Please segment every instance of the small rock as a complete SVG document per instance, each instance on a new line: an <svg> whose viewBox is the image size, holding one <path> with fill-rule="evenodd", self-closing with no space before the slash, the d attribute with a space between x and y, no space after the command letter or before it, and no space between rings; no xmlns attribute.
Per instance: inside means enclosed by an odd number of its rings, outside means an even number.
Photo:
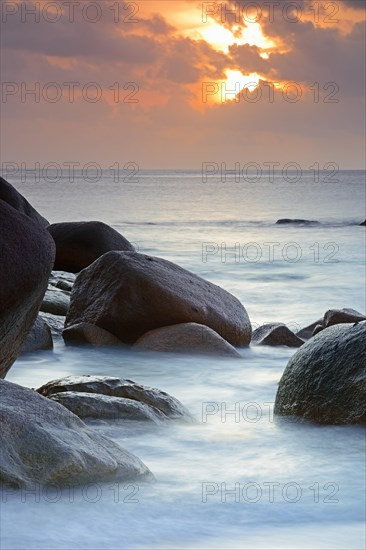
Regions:
<svg viewBox="0 0 366 550"><path fill-rule="evenodd" d="M324 330L324 326L321 324L317 324L319 325L316 325L313 331L312 337L313 336L314 336L323 330Z"/></svg>
<svg viewBox="0 0 366 550"><path fill-rule="evenodd" d="M99 221L77 222L58 223L50 225L48 229L56 244L56 256L54 270L65 270L73 273L77 273L90 265L97 259L104 254L112 250L129 251L135 250L132 244L119 233L109 226Z"/></svg>
<svg viewBox="0 0 366 550"><path fill-rule="evenodd" d="M119 446L111 440L88 427L75 415L58 403L43 397L34 391L0 379L1 400L0 411L1 421L0 442L1 446L0 461L0 481L17 487L26 487L33 488L38 485L81 486L85 484L112 481L143 480L152 480L153 476L146 466L134 455Z"/></svg>
<svg viewBox="0 0 366 550"><path fill-rule="evenodd" d="M51 330L47 323L39 316L38 316L35 323L32 328L22 348L21 354L33 352L41 350L48 350L53 349L53 342L52 337Z"/></svg>
<svg viewBox="0 0 366 550"><path fill-rule="evenodd" d="M151 421L151 422L158 423L168 418L163 413L151 406L135 400L92 393L70 391L51 394L50 399L56 401L81 418L90 418L97 419Z"/></svg>
<svg viewBox="0 0 366 550"><path fill-rule="evenodd" d="M322 323L324 327L328 327L334 325L344 323L351 323L360 322L366 319L366 315L363 314L355 310L351 309L344 309L340 310L329 310L324 314L323 323Z"/></svg>
<svg viewBox="0 0 366 550"><path fill-rule="evenodd" d="M291 358L284 372L278 387L274 410L275 414L287 416L298 416L317 423L326 424L366 424L366 322L361 322L356 325L346 324L341 324L329 327L325 329L305 343Z"/></svg>
<svg viewBox="0 0 366 550"><path fill-rule="evenodd" d="M321 318L300 330L296 334L298 337L305 341L309 339L313 336L314 330L318 325L322 325L323 319Z"/></svg>
<svg viewBox="0 0 366 550"><path fill-rule="evenodd" d="M91 344L95 346L118 346L122 345L122 342L112 334L105 330L97 326L90 323L80 323L64 329L63 334L64 341L68 344Z"/></svg>
<svg viewBox="0 0 366 550"><path fill-rule="evenodd" d="M318 221L301 219L290 219L284 218L286 219L280 219L276 221L276 224L284 224L303 225L318 225L319 223Z"/></svg>
<svg viewBox="0 0 366 550"><path fill-rule="evenodd" d="M40 310L43 312L61 316L66 316L69 308L70 300L69 293L64 291L53 289L48 289L44 297Z"/></svg>
<svg viewBox="0 0 366 550"><path fill-rule="evenodd" d="M218 356L223 356L240 358L242 357L238 351L218 334L207 326L194 323L183 323L175 325L159 328L148 332L138 339L133 348L142 351L169 352L174 353L191 353Z"/></svg>
<svg viewBox="0 0 366 550"><path fill-rule="evenodd" d="M278 346L299 347L303 345L304 341L295 334L283 323L270 323L261 326L253 332L252 343L258 345Z"/></svg>
<svg viewBox="0 0 366 550"><path fill-rule="evenodd" d="M131 399L148 405L162 412L165 416L180 417L190 417L190 413L187 410L177 399L158 389L140 385L132 381L113 377L85 375L83 376L72 376L48 382L36 391L42 395L49 397L55 393L66 392L83 392Z"/></svg>
<svg viewBox="0 0 366 550"><path fill-rule="evenodd" d="M362 222L358 225L362 226L366 226L366 220Z"/></svg>
<svg viewBox="0 0 366 550"><path fill-rule="evenodd" d="M65 320L65 316L53 315L54 314L40 312L39 317L43 319L51 329L52 339L58 340L62 338L62 334L64 329Z"/></svg>

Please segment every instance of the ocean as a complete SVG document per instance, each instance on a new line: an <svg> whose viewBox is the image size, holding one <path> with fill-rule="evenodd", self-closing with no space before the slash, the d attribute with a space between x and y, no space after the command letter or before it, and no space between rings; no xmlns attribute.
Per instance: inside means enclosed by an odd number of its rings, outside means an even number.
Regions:
<svg viewBox="0 0 366 550"><path fill-rule="evenodd" d="M294 350L287 348L252 347L241 350L242 360L175 355L138 354L127 350L103 350L70 348L57 341L53 352L39 352L18 358L7 376L8 381L36 388L49 380L76 374L115 375L159 388L179 398L197 420L191 424L172 423L156 426L133 422L89 422L142 459L156 477L155 484L104 484L32 492L12 491L2 494L1 511L2 549L57 549L221 549L294 550L317 549L362 550L365 538L365 429L359 426L319 426L273 417L273 406L278 382ZM29 170L8 179L49 222L99 220L109 224L135 244L140 252L168 259L233 293L245 305L254 328L264 323L281 321L295 331L322 317L327 309L348 307L365 313L365 228L358 225L366 218L365 172L359 171L294 173L284 172L239 175L234 173L203 176L202 170L139 170L116 179L114 171L108 170L96 175L76 171L74 175L49 171L42 176ZM298 225L276 224L276 220L286 218L308 220Z"/></svg>

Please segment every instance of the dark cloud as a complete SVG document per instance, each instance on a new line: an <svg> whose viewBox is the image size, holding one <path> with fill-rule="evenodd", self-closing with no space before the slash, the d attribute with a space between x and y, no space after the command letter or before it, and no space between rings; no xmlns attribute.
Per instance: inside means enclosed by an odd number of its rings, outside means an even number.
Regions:
<svg viewBox="0 0 366 550"><path fill-rule="evenodd" d="M350 6L355 9L359 9L364 10L366 9L366 0L343 0L344 4L346 4Z"/></svg>

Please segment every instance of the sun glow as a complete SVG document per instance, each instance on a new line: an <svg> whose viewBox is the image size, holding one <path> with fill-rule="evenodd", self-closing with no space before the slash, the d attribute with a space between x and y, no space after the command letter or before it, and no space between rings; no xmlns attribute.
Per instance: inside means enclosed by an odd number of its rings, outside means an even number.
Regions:
<svg viewBox="0 0 366 550"><path fill-rule="evenodd" d="M259 75L256 73L252 73L248 75L244 75L238 70L232 70L228 69L225 72L227 78L223 81L225 84L227 90L234 90L238 89L239 92L246 88L250 91L252 91L258 86L260 79Z"/></svg>
<svg viewBox="0 0 366 550"><path fill-rule="evenodd" d="M264 36L260 25L256 23L252 23L248 26L243 28L236 26L233 27L232 31L220 25L216 21L211 21L211 23L204 26L198 30L198 34L215 49L228 54L229 48L235 44L240 45L238 46L247 44L251 46L256 46L263 50L269 50L277 46L275 43Z"/></svg>

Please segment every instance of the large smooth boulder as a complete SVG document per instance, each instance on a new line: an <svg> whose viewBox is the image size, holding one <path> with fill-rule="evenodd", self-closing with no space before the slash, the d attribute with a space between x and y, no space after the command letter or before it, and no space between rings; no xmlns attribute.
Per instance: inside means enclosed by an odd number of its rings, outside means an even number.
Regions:
<svg viewBox="0 0 366 550"><path fill-rule="evenodd" d="M362 322L354 326L349 324L335 325L325 329L305 343L291 358L284 372L278 387L274 411L278 415L285 415L298 416L317 423L328 424L353 424L366 423L366 322Z"/></svg>
<svg viewBox="0 0 366 550"><path fill-rule="evenodd" d="M8 182L4 178L0 177L0 199L12 207L19 212L25 215L34 221L45 227L49 226L49 222L35 210L27 200Z"/></svg>
<svg viewBox="0 0 366 550"><path fill-rule="evenodd" d="M56 244L56 255L54 269L68 272L77 273L87 267L104 254L110 251L116 250L121 251L135 251L134 246L119 233L109 226L99 221L87 221L82 222L72 222L58 223L50 225L48 229Z"/></svg>
<svg viewBox="0 0 366 550"><path fill-rule="evenodd" d="M195 323L184 323L160 328L150 331L137 340L132 348L141 351L167 352L176 353L190 353L214 356L220 356L241 358L241 355L235 348L209 327Z"/></svg>
<svg viewBox="0 0 366 550"><path fill-rule="evenodd" d="M110 396L100 394L81 392L61 392L50 395L50 399L56 401L81 418L118 420L150 421L158 424L162 421L169 418L153 406L132 399Z"/></svg>
<svg viewBox="0 0 366 550"><path fill-rule="evenodd" d="M305 342L295 334L283 323L269 323L259 327L253 332L252 339L252 343L258 345L276 346L299 347Z"/></svg>
<svg viewBox="0 0 366 550"><path fill-rule="evenodd" d="M17 211L0 199L0 378L4 378L13 363L20 352L29 332L34 324L47 286L54 259L54 244L47 230L38 222Z"/></svg>
<svg viewBox="0 0 366 550"><path fill-rule="evenodd" d="M151 472L138 458L99 433L89 428L75 415L59 404L43 397L34 391L5 381L0 381L1 400L0 405L1 426L0 437L1 450L0 457L0 481L18 487L31 487L37 484L45 485L50 484L59 486L66 485L77 485L114 480L121 481L136 479L147 480L152 478Z"/></svg>
<svg viewBox="0 0 366 550"><path fill-rule="evenodd" d="M85 344L90 344L97 347L104 346L115 346L122 345L121 341L109 332L97 326L90 323L78 323L80 324L73 325L67 328L63 332L63 336L65 343L72 345Z"/></svg>
<svg viewBox="0 0 366 550"><path fill-rule="evenodd" d="M49 397L62 392L83 392L130 399L146 404L162 412L165 416L178 418L181 417L190 417L190 414L180 401L165 392L158 389L138 384L130 380L121 379L114 377L85 375L83 376L72 376L48 382L37 390L41 395Z"/></svg>
<svg viewBox="0 0 366 550"><path fill-rule="evenodd" d="M21 353L23 354L37 351L42 350L49 350L53 349L53 342L51 330L49 326L44 319L38 315L37 319L28 335L26 340L22 348Z"/></svg>
<svg viewBox="0 0 366 550"><path fill-rule="evenodd" d="M221 288L166 260L132 252L112 252L106 254L80 273L76 279L71 296L70 306L66 319L66 327L82 322L92 323L112 333L124 343L133 343L148 331L165 326L193 322L209 326L235 347L249 345L251 337L251 325L245 308L236 298Z"/></svg>

